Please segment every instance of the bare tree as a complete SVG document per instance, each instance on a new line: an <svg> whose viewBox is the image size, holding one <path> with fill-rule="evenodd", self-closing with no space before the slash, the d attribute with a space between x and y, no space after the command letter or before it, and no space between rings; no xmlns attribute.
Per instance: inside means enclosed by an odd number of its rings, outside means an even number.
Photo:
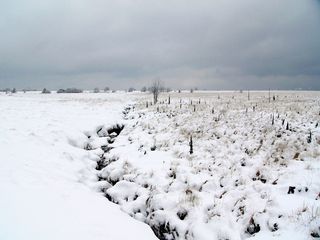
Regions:
<svg viewBox="0 0 320 240"><path fill-rule="evenodd" d="M150 92L153 94L154 104L156 104L158 100L158 97L160 93L161 89L162 89L160 80L155 80L152 84L150 88Z"/></svg>

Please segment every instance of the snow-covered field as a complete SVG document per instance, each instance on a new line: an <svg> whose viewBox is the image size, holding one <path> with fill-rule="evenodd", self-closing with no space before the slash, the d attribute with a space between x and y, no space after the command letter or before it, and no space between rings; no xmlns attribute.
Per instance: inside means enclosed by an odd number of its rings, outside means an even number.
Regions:
<svg viewBox="0 0 320 240"><path fill-rule="evenodd" d="M73 142L86 138L84 132L88 129L92 129L99 125L111 125L122 121L122 109L129 100L129 96L122 94L60 94L45 95L38 93L19 93L11 96L0 94L0 236L0 240L49 240L70 240L74 239L83 240L130 239L134 236L139 236L139 239L157 239L148 226L131 218L120 210L118 206L108 201L98 192L87 186L90 182L95 181L94 157L85 150L72 146Z"/></svg>
<svg viewBox="0 0 320 240"><path fill-rule="evenodd" d="M186 93L170 93L162 95L157 106L150 103L153 96L141 93L131 94L122 93L96 94L58 94L44 95L37 93L16 94L12 96L0 95L0 142L1 154L0 181L0 239L156 239L147 223L160 239L230 240L235 239L314 239L320 235L320 114L320 92L272 92L269 99L268 92L250 92L249 98L247 93L231 92L204 92ZM190 136L194 152L190 154Z"/></svg>

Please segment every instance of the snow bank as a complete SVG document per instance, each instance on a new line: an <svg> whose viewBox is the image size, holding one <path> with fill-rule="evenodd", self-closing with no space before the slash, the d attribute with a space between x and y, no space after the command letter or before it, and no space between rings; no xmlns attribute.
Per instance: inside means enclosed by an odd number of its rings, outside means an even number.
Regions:
<svg viewBox="0 0 320 240"><path fill-rule="evenodd" d="M154 235L148 226L131 218L120 210L118 206L110 202L100 193L91 188L92 184L96 182L96 174L94 168L97 158L97 153L90 153L84 149L83 143L88 142L88 137L98 126L110 126L122 122L122 110L132 97L123 93L97 94L76 94L60 95L56 94L44 95L37 93L19 93L11 96L0 94L0 147L1 151L0 164L0 240L7 240L30 239L35 240L52 239L85 239L131 239L133 235L140 239L155 239ZM109 139L99 139L100 142L93 142L92 146L99 146Z"/></svg>

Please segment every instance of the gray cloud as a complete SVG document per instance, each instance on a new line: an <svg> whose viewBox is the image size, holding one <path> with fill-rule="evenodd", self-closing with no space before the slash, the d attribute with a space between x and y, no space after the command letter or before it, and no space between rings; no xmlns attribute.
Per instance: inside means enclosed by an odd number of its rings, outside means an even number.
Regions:
<svg viewBox="0 0 320 240"><path fill-rule="evenodd" d="M204 0L200 1L186 0L161 1L157 0L117 0L112 1L98 0L72 0L68 1L56 0L37 1L33 0L8 0L0 2L0 87L44 87L55 88L73 86L88 88L108 86L118 88L147 85L155 78L161 78L168 87L197 87L211 89L235 89L239 88L262 89L270 88L285 89L320 89L320 10L320 2L315 0L266 0Z"/></svg>

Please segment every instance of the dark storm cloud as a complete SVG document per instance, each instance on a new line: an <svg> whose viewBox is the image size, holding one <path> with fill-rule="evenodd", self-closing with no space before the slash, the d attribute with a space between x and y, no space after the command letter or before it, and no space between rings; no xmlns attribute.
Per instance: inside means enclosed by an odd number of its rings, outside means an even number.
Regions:
<svg viewBox="0 0 320 240"><path fill-rule="evenodd" d="M7 0L0 3L0 87L41 87L45 86L53 88L72 86L87 88L109 86L119 88L134 86L138 87L149 84L152 79L160 78L170 87L190 87L197 86L202 88L223 89L249 88L254 89L272 88L287 89L320 89L320 7L319 1L311 0L272 0L268 1L258 0L204 0L200 1L182 0L165 1L153 0L130 0L104 1L100 0L40 1Z"/></svg>

